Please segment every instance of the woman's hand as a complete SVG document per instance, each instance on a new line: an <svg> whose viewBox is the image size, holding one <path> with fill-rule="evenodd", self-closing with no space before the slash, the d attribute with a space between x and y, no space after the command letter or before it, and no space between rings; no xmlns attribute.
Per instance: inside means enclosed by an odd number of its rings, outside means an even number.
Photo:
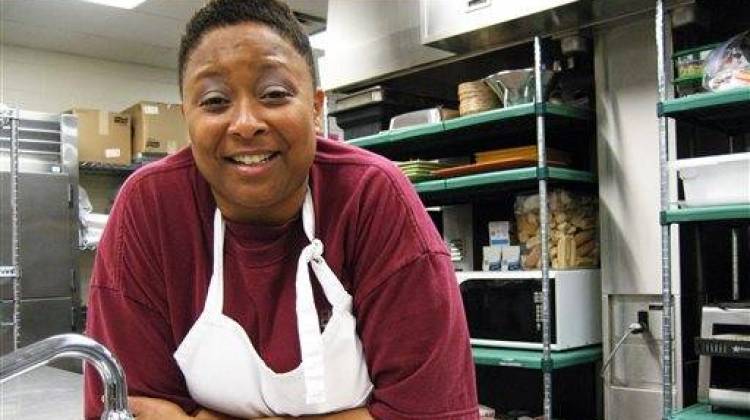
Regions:
<svg viewBox="0 0 750 420"><path fill-rule="evenodd" d="M128 403L129 407L136 420L184 420L193 418L184 412L181 407L169 401L154 398L138 397L128 397Z"/></svg>

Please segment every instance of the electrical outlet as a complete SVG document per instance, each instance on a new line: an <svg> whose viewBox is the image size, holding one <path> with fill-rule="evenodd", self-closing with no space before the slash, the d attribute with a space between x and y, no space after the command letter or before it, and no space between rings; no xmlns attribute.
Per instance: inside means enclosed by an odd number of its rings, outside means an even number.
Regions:
<svg viewBox="0 0 750 420"><path fill-rule="evenodd" d="M661 340L663 336L662 337L663 311L663 306L660 304L650 304L648 307L648 320L649 324L648 329L651 336L656 340Z"/></svg>
<svg viewBox="0 0 750 420"><path fill-rule="evenodd" d="M644 331L648 331L650 329L649 324L649 312L645 310L641 310L637 312L637 322L643 327Z"/></svg>

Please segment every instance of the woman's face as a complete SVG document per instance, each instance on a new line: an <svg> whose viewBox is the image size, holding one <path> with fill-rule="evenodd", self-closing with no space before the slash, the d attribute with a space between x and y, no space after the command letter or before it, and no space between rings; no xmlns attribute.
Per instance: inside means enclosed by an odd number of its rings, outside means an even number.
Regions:
<svg viewBox="0 0 750 420"><path fill-rule="evenodd" d="M306 188L306 179L315 154L315 119L321 110L322 92L314 90L312 76L305 60L291 44L267 26L256 23L244 23L216 29L206 33L190 55L183 76L183 109L192 142L193 154L198 168L209 183L221 211L229 220L268 223L283 223L294 217L299 210Z"/></svg>

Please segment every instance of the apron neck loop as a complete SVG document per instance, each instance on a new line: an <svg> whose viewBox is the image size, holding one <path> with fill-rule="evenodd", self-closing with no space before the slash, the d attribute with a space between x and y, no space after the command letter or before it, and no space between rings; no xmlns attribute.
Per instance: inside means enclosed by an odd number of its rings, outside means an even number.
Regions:
<svg viewBox="0 0 750 420"><path fill-rule="evenodd" d="M225 223L218 206L215 211L213 227L213 272L209 286L205 307L205 310L211 313L218 314L222 313L223 309L223 286L224 282L223 275L223 270L225 227Z"/></svg>
<svg viewBox="0 0 750 420"><path fill-rule="evenodd" d="M308 184L306 193L302 209L302 214L303 228L306 235L309 241L312 242L315 238L315 215L312 197L310 188L309 184Z"/></svg>

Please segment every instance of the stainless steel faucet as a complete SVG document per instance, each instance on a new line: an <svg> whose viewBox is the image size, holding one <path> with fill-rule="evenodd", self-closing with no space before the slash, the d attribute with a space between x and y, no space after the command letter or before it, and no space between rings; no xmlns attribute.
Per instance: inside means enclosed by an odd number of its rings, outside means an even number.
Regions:
<svg viewBox="0 0 750 420"><path fill-rule="evenodd" d="M70 357L85 360L95 367L103 381L104 397L104 409L101 416L101 420L133 420L134 418L127 408L127 389L123 369L112 353L102 345L90 338L77 334L64 334L51 337L32 344L7 355L0 357L0 383L44 365L55 359Z"/></svg>

